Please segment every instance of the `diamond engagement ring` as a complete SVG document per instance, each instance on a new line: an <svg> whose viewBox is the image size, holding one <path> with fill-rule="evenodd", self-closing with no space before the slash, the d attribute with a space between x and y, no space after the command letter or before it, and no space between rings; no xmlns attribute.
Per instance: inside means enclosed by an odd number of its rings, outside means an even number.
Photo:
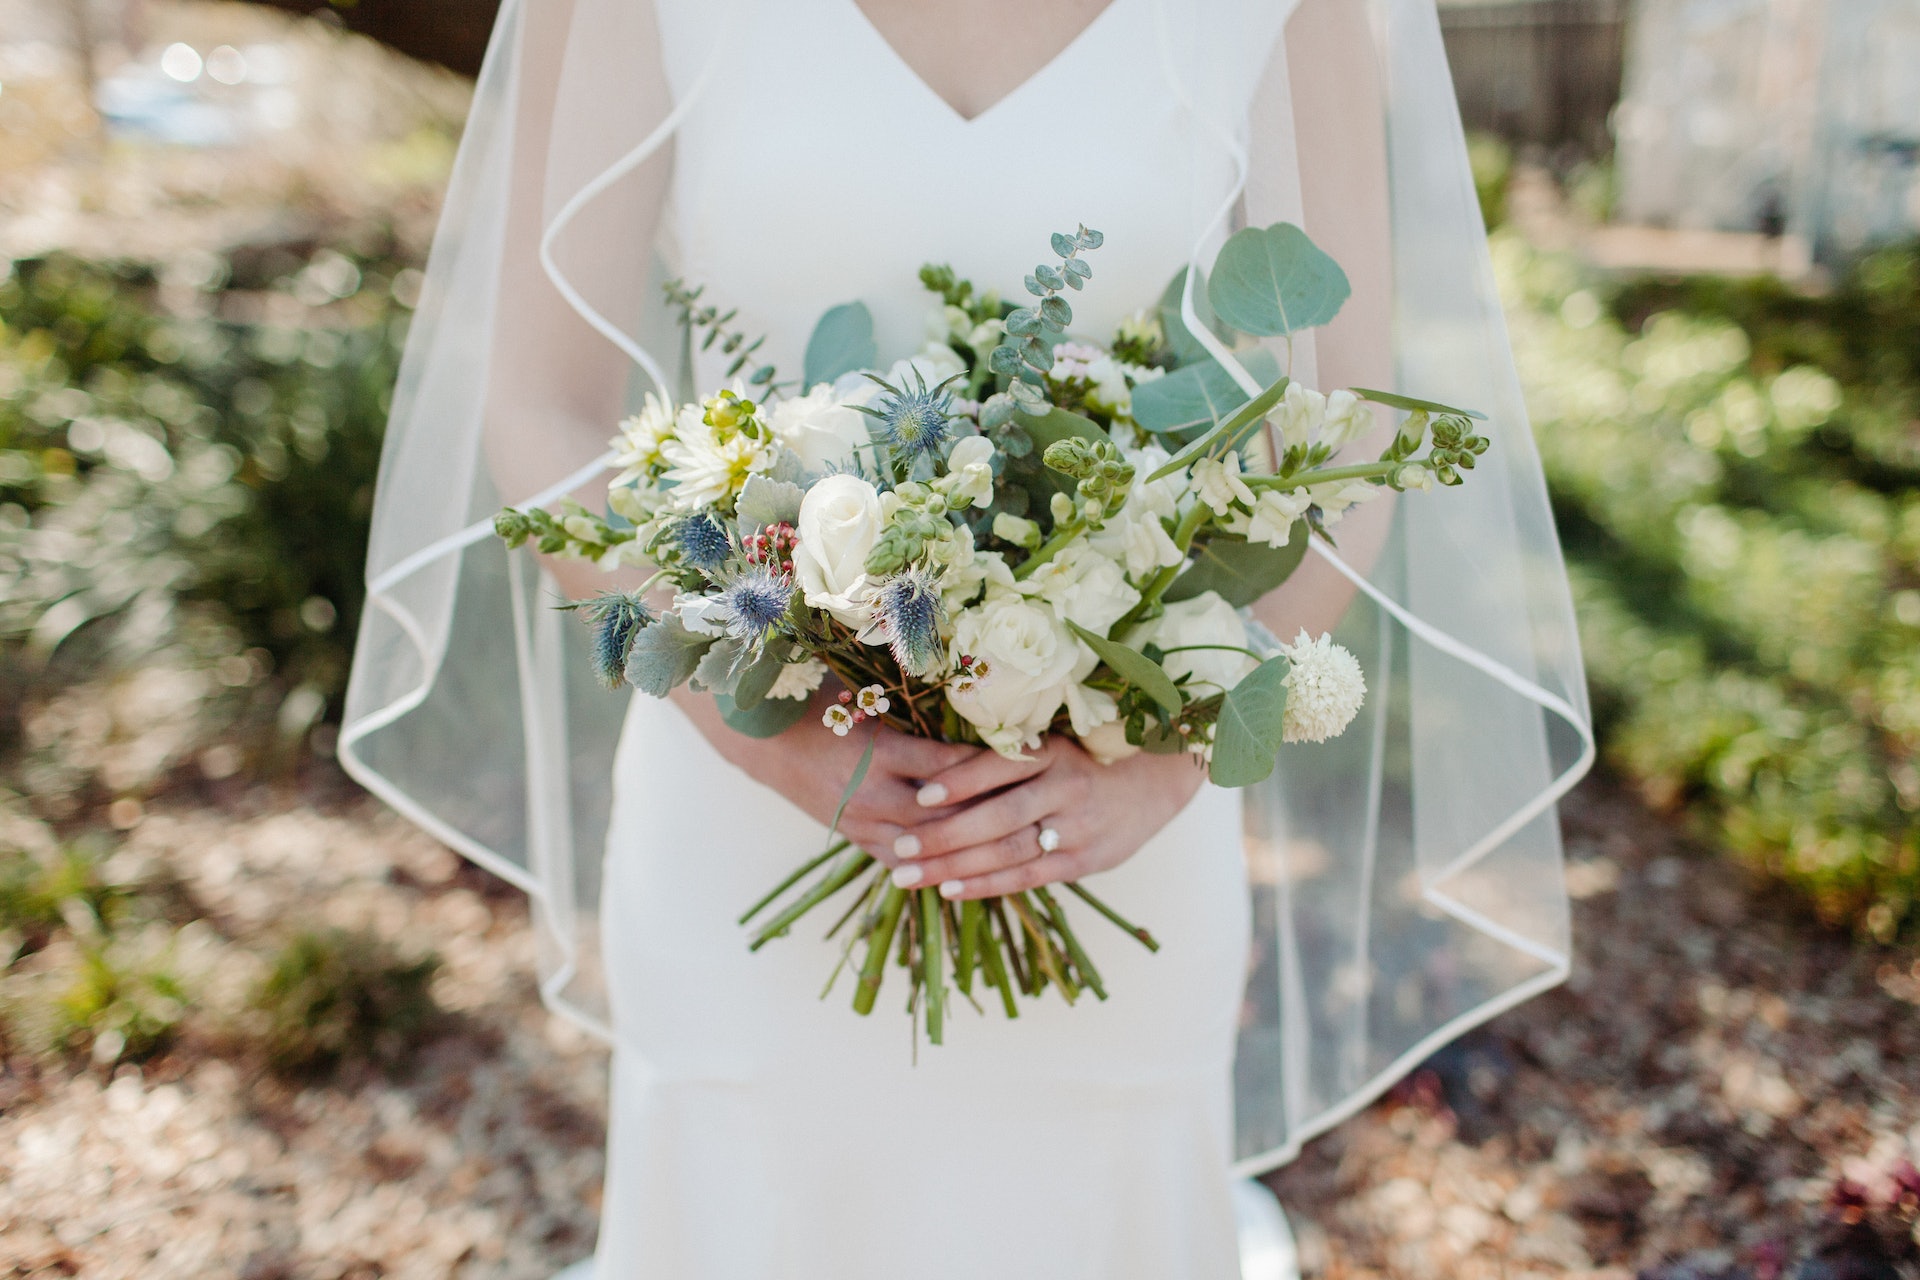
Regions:
<svg viewBox="0 0 1920 1280"><path fill-rule="evenodd" d="M1051 853L1057 850L1061 842L1061 837L1058 831L1051 827L1042 826L1038 833L1038 843L1043 853Z"/></svg>

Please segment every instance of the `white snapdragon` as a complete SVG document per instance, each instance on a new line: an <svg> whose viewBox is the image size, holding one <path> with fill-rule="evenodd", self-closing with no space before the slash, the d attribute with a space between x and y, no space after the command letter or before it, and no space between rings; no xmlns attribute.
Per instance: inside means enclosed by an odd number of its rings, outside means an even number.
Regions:
<svg viewBox="0 0 1920 1280"><path fill-rule="evenodd" d="M797 541L792 555L795 577L807 606L823 609L848 626L864 629L872 622L872 585L865 571L865 561L879 537L884 523L880 496L871 483L853 474L831 475L813 484L802 501L796 526Z"/></svg>
<svg viewBox="0 0 1920 1280"><path fill-rule="evenodd" d="M1186 491L1184 480L1177 474L1149 482L1148 478L1170 459L1165 450L1152 445L1125 453L1135 469L1135 480L1124 508L1091 537L1092 546L1102 554L1123 564L1130 579L1142 583L1156 570L1180 565L1184 557L1165 525L1178 517L1180 499Z"/></svg>
<svg viewBox="0 0 1920 1280"><path fill-rule="evenodd" d="M1290 382L1271 420L1280 433L1284 446L1289 447L1311 444L1320 433L1325 422L1327 409L1327 398L1321 393L1296 382Z"/></svg>
<svg viewBox="0 0 1920 1280"><path fill-rule="evenodd" d="M1202 458L1193 465L1191 488L1217 515L1225 516L1236 502L1251 505L1254 495L1242 478L1242 469L1237 451L1230 451L1222 459Z"/></svg>
<svg viewBox="0 0 1920 1280"><path fill-rule="evenodd" d="M992 503L994 490L992 464L994 445L984 436L974 435L961 438L953 445L947 460L947 473L943 486L950 505L957 508L968 506L983 508Z"/></svg>
<svg viewBox="0 0 1920 1280"><path fill-rule="evenodd" d="M1247 646L1248 638L1244 622L1231 604L1210 590L1192 598L1167 605L1165 613L1155 621L1146 639L1166 652L1186 646L1231 646L1235 648L1196 648L1167 653L1162 665L1175 680L1187 676L1192 696L1202 697L1232 689L1259 664L1249 654L1233 651Z"/></svg>
<svg viewBox="0 0 1920 1280"><path fill-rule="evenodd" d="M1371 407L1349 390L1341 389L1331 393L1326 400L1322 437L1323 442L1336 451L1368 434L1377 425Z"/></svg>
<svg viewBox="0 0 1920 1280"><path fill-rule="evenodd" d="M1261 542L1276 548L1284 548L1290 543L1295 525L1313 503L1305 493L1262 488L1249 516L1242 516L1229 523L1229 529L1253 542Z"/></svg>
<svg viewBox="0 0 1920 1280"><path fill-rule="evenodd" d="M1426 492L1433 490L1436 484L1436 477L1430 468L1420 464L1408 464L1399 470L1396 478L1399 485L1407 491Z"/></svg>
<svg viewBox="0 0 1920 1280"><path fill-rule="evenodd" d="M1303 628L1292 645L1281 648L1293 666L1283 683L1288 693L1283 714L1283 737L1285 742L1320 742L1344 732L1364 702L1366 687L1362 668L1352 653L1333 642L1328 634L1313 641Z"/></svg>
<svg viewBox="0 0 1920 1280"><path fill-rule="evenodd" d="M765 697L775 699L804 700L820 687L827 672L826 664L811 658L783 666Z"/></svg>
<svg viewBox="0 0 1920 1280"><path fill-rule="evenodd" d="M1102 636L1140 601L1140 592L1126 582L1122 566L1094 549L1085 539L1076 539L1040 566L1020 585L1023 592L1047 601L1060 617Z"/></svg>
<svg viewBox="0 0 1920 1280"><path fill-rule="evenodd" d="M990 591L984 602L957 615L950 651L955 666L962 655L987 664L989 673L963 690L948 688L947 702L980 732L982 739L1000 754L1017 758L1025 747L1037 746L1073 687L1094 667L1089 654L1047 604L1014 593Z"/></svg>
<svg viewBox="0 0 1920 1280"><path fill-rule="evenodd" d="M1306 496L1321 509L1324 525L1336 525L1350 507L1375 498L1381 491L1378 487L1363 480L1347 480L1312 486L1305 490Z"/></svg>
<svg viewBox="0 0 1920 1280"><path fill-rule="evenodd" d="M871 441L866 416L837 397L830 384L820 383L805 395L788 397L775 401L767 412L768 427L777 442L793 452L808 470L818 472L851 462L857 449Z"/></svg>

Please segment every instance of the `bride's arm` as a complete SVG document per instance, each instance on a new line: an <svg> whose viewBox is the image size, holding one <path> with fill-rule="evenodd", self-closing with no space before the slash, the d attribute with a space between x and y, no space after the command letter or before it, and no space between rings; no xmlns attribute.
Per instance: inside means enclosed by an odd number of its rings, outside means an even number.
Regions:
<svg viewBox="0 0 1920 1280"><path fill-rule="evenodd" d="M1303 0L1286 27L1284 64L1277 56L1254 101L1252 177L1261 184L1286 167L1285 147L1297 146L1305 229L1348 273L1354 294L1334 323L1317 333L1317 380L1322 389L1392 384L1390 233L1383 104L1374 40L1362 6L1350 0ZM1190 756L1137 755L1110 767L1097 765L1074 742L1056 738L1026 763L984 754L936 778L935 802L963 808L915 828L900 847L913 864L902 876L914 883L940 884L952 896L972 898L1007 893L1108 869L1128 859L1183 808L1205 777ZM1311 555L1289 581L1256 605L1256 613L1278 634L1330 630L1347 608L1354 588ZM1342 555L1363 568L1377 557L1391 518L1391 502L1385 495L1350 511L1337 527ZM1384 426L1354 448L1354 456L1375 457L1388 438ZM1058 852L1041 853L1036 838L1043 825L1061 835ZM1258 208L1258 191L1249 190L1251 220L1266 223L1280 216Z"/></svg>
<svg viewBox="0 0 1920 1280"><path fill-rule="evenodd" d="M1252 166L1257 178L1264 167L1284 165L1285 156L1263 156L1261 147L1285 146L1284 130L1261 125L1285 116L1289 83L1305 230L1347 272L1353 294L1334 321L1316 333L1317 388L1392 387L1394 376L1391 325L1392 264L1383 89L1365 5L1348 0L1303 0L1287 24L1285 66L1269 72L1254 103ZM1315 635L1332 630L1350 604L1356 589L1321 559L1310 553L1293 576L1254 607L1256 615L1284 640L1303 628ZM1393 497L1388 491L1349 511L1334 530L1342 557L1363 571L1377 559L1392 519ZM1381 428L1348 448L1345 461L1372 461L1392 438L1384 416Z"/></svg>

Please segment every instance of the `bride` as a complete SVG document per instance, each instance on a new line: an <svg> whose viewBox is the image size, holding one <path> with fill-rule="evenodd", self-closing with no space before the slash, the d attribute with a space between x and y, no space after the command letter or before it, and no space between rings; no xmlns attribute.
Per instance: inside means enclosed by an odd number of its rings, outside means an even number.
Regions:
<svg viewBox="0 0 1920 1280"><path fill-rule="evenodd" d="M1591 762L1591 737L1564 576L1502 331L1431 0L507 0L481 80L393 405L341 758L370 790L533 895L548 1002L613 1043L613 1102L598 1277L1071 1277L1168 1280L1238 1275L1230 1180L1276 1166L1462 1029L1565 977L1568 929L1552 803ZM930 302L915 274L931 258L1002 292L1016 287L1052 230L1086 223L1107 237L1076 323L1103 335L1212 253L1236 224L1300 223L1350 274L1354 295L1336 322L1285 354L1309 385L1386 387L1486 409L1495 446L1469 488L1429 505L1419 494L1364 507L1256 612L1275 632L1334 629L1370 672L1369 707L1338 744L1282 759L1274 782L1244 795L1212 787L1184 758L1143 754L1105 768L1057 738L1022 761L884 732L840 829L912 883L971 898L1082 876L1121 911L1152 920L1162 952L1115 946L1102 956L1111 1001L1031 1004L1018 1020L961 1018L943 1047L910 1053L905 1018L856 1018L816 990L838 948L802 934L750 955L734 917L822 839L865 741L832 736L814 716L771 740L736 735L704 697L611 699L586 676L582 633L550 605L616 585L591 567L505 552L488 534L497 507L604 498L604 444L642 389L718 385L725 366L676 332L658 286L673 276L701 285L782 371L797 371L814 318L854 298L872 310L883 364L921 349Z"/></svg>

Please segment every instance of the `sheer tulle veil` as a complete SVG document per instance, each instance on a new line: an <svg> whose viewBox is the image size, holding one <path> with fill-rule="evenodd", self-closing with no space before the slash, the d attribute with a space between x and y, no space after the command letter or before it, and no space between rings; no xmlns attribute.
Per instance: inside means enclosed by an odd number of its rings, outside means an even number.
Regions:
<svg viewBox="0 0 1920 1280"><path fill-rule="evenodd" d="M1371 1099L1450 1038L1567 976L1570 929L1554 803L1592 763L1590 720L1566 577L1505 334L1433 0L1351 0L1368 8L1386 96L1398 390L1486 411L1493 445L1465 489L1402 498L1385 554L1354 579L1362 589L1337 635L1366 665L1372 692L1361 718L1333 745L1287 748L1273 781L1247 796L1247 846L1256 928L1236 1071L1240 1169L1268 1169ZM557 1011L604 1032L597 911L613 752L625 705L593 683L581 628L551 607L558 593L527 552L507 553L489 531L500 505L549 502L590 482L614 423L582 399L567 363L514 358L534 296L562 297L585 342L625 353L632 399L652 383L677 386L682 344L657 298L671 247L638 242L667 185L678 117L704 93L724 92L725 34L755 0L715 4L699 65L664 66L648 0L506 0L480 80L392 405L367 563L368 591L339 748L350 773L405 815L529 894L537 916L543 995ZM1233 155L1242 179L1219 194L1222 223L1302 220L1279 33L1291 0L1142 0L1158 6L1166 74L1192 115L1194 143ZM1254 120L1228 119L1218 86L1235 75L1263 78ZM536 50L534 14L566 38Z"/></svg>

